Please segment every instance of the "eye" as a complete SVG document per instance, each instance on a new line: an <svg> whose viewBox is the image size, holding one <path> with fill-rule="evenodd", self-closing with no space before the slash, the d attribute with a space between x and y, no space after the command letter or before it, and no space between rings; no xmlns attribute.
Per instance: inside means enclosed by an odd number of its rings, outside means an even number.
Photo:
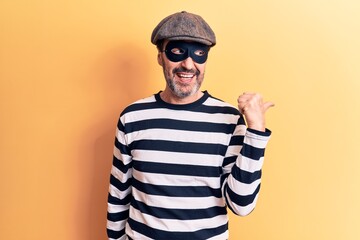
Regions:
<svg viewBox="0 0 360 240"><path fill-rule="evenodd" d="M179 55L184 54L185 51L183 49L179 48L175 48L171 49L171 51L174 55L175 54Z"/></svg>
<svg viewBox="0 0 360 240"><path fill-rule="evenodd" d="M197 50L193 53L195 53L195 55L199 56L203 56L207 53L205 51L201 50Z"/></svg>

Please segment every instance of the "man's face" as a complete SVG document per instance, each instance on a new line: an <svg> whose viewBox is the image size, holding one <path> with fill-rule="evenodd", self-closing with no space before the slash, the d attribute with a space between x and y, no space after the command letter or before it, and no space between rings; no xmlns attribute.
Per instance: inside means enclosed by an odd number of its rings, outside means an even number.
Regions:
<svg viewBox="0 0 360 240"><path fill-rule="evenodd" d="M204 78L207 54L209 48L206 46L195 42L173 41L175 42L165 40L162 51L159 52L158 59L159 64L163 67L164 76L166 80L167 84L165 91L170 90L172 94L179 98L185 98L198 92Z"/></svg>

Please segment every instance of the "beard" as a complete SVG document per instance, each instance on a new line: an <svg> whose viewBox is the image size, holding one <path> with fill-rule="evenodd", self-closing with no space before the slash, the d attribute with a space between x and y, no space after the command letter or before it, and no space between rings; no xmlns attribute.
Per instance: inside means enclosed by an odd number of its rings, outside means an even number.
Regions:
<svg viewBox="0 0 360 240"><path fill-rule="evenodd" d="M175 95L179 98L185 98L194 94L199 90L203 81L204 76L204 72L202 75L199 70L195 70L193 69L189 70L182 67L173 69L171 74L164 69L164 73L166 80L168 86L173 93ZM175 77L177 72L190 73L195 75L195 82L193 83L188 84L175 81Z"/></svg>

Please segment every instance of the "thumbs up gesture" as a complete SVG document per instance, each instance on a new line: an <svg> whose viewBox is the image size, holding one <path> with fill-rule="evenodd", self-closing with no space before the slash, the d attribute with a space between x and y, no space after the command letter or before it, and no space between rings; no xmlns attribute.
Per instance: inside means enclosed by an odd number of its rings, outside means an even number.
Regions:
<svg viewBox="0 0 360 240"><path fill-rule="evenodd" d="M270 102L263 102L263 99L261 95L257 93L252 93L246 92L244 93L238 97L238 106L240 113L244 115L248 128L249 128L260 131L265 131L265 114L266 112L269 108L274 106L274 103Z"/></svg>

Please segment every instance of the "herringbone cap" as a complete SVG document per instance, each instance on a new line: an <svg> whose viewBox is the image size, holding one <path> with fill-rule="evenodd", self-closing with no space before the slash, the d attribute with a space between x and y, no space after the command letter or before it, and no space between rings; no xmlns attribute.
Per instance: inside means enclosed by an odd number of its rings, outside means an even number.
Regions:
<svg viewBox="0 0 360 240"><path fill-rule="evenodd" d="M151 38L151 42L156 45L159 40L167 39L170 40L183 40L194 41L202 43L206 45L213 46L216 44L216 38L214 32L201 16L183 11L181 12L175 13L163 19L155 28L152 33Z"/></svg>

